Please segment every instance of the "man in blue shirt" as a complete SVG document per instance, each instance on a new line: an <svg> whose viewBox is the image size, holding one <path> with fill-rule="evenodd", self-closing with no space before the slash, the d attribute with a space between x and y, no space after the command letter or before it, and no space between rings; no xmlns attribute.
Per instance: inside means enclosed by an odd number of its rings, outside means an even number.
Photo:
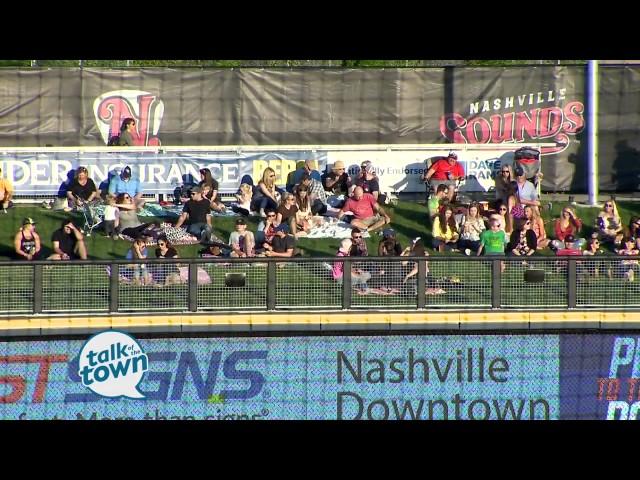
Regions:
<svg viewBox="0 0 640 480"><path fill-rule="evenodd" d="M302 167L294 171L291 179L292 183L287 185L286 188L287 192L293 193L293 187L298 184L302 182L302 176L306 173L313 179L321 183L321 175L317 168L317 164L316 160L311 159L307 159Z"/></svg>
<svg viewBox="0 0 640 480"><path fill-rule="evenodd" d="M118 194L125 193L130 195L137 208L139 209L143 208L145 201L142 197L142 192L139 179L137 178L132 178L131 168L130 166L126 166L119 175L113 176L109 184L108 193L117 196Z"/></svg>

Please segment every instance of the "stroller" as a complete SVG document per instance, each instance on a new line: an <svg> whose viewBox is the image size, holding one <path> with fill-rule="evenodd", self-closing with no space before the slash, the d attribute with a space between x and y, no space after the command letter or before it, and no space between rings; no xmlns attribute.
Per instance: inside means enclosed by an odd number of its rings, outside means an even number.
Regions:
<svg viewBox="0 0 640 480"><path fill-rule="evenodd" d="M85 223L82 229L86 236L91 236L93 230L101 224L104 219L99 215L97 207L99 206L99 202L95 201L89 202L85 201L77 204L77 209L82 211L85 221Z"/></svg>

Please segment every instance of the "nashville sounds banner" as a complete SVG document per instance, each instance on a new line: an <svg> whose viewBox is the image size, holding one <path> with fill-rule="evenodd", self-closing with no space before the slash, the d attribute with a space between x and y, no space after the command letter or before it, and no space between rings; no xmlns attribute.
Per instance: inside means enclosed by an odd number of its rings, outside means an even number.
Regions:
<svg viewBox="0 0 640 480"><path fill-rule="evenodd" d="M556 143L542 152L545 177L542 184L544 191L586 191L586 67L540 66L533 67L354 70L342 69L304 70L222 69L188 70L158 69L128 70L72 69L44 70L0 70L0 146L102 146L118 131L124 117L136 119L135 144L142 146L282 145L449 144L479 145L507 143L517 147L534 143ZM638 188L638 131L639 69L628 67L609 67L600 69L600 188L604 190Z"/></svg>

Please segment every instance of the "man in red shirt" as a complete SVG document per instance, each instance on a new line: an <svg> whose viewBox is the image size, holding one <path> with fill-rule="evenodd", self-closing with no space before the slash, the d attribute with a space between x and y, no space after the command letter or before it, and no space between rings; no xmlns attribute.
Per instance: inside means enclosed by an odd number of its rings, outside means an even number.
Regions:
<svg viewBox="0 0 640 480"><path fill-rule="evenodd" d="M348 198L341 210L338 213L338 219L342 219L346 212L353 212L353 218L350 223L351 226L358 228L363 231L372 231L390 223L390 218L377 203L375 198L370 193L364 193L362 187L355 187L352 197Z"/></svg>
<svg viewBox="0 0 640 480"><path fill-rule="evenodd" d="M450 203L453 199L455 182L459 179L463 178L465 174L463 166L457 162L457 154L451 150L446 158L441 158L437 161L428 169L423 178L425 182L430 183L432 187L436 190L440 184L444 184L448 186L448 199Z"/></svg>

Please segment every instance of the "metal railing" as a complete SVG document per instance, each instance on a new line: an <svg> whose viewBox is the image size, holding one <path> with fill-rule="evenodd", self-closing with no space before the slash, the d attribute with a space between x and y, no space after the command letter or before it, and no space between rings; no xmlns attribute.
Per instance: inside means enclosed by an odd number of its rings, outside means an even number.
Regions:
<svg viewBox="0 0 640 480"><path fill-rule="evenodd" d="M0 317L10 318L43 314L89 313L93 314L194 312L283 311L301 312L343 310L395 311L400 310L544 310L624 308L630 310L640 310L640 257L486 257L433 256L429 257L360 257L212 259L165 259L96 261L34 262L0 262ZM336 261L343 266L343 276L335 281L332 270ZM418 273L407 278L414 266Z"/></svg>

